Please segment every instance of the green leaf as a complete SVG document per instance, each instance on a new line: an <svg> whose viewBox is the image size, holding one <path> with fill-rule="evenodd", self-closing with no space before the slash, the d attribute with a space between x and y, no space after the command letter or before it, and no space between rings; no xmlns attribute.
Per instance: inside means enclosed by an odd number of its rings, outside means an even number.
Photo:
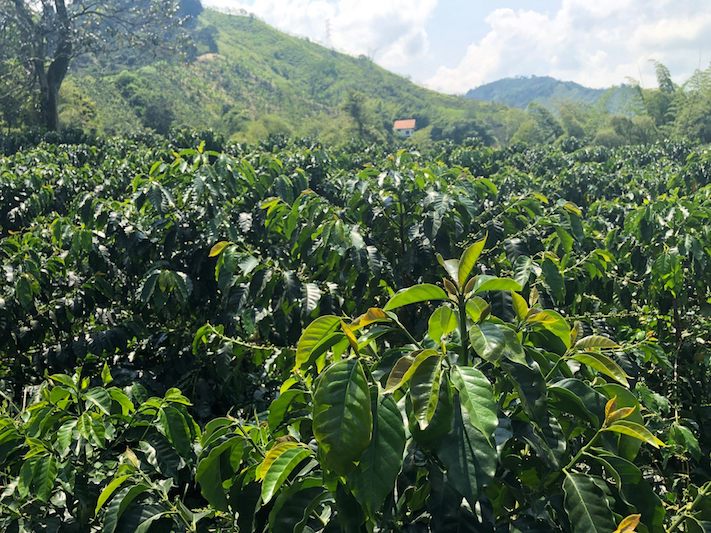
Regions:
<svg viewBox="0 0 711 533"><path fill-rule="evenodd" d="M171 404L159 410L159 419L158 426L171 443L182 457L187 458L191 456L192 452L192 437L188 422L182 412Z"/></svg>
<svg viewBox="0 0 711 533"><path fill-rule="evenodd" d="M275 445L266 455L262 463L258 468L258 479L262 479L261 497L264 504L268 503L294 469L305 459L311 456L311 451L302 445L294 443L285 442ZM293 446L286 446L289 444L293 444Z"/></svg>
<svg viewBox="0 0 711 533"><path fill-rule="evenodd" d="M35 490L35 495L37 499L43 502L48 502L51 496L58 473L58 466L55 458L52 454L38 459L38 464L35 470L35 474L33 479L33 483Z"/></svg>
<svg viewBox="0 0 711 533"><path fill-rule="evenodd" d="M28 312L32 311L34 304L34 296L32 287L34 280L29 274L22 274L18 279L16 284L15 293L18 301L23 308Z"/></svg>
<svg viewBox="0 0 711 533"><path fill-rule="evenodd" d="M352 359L337 362L325 370L319 378L315 389L313 403L313 431L323 457L324 466L339 474L346 474L351 468L353 462L357 460L370 443L373 423L371 410L369 389L364 372L359 361Z"/></svg>
<svg viewBox="0 0 711 533"><path fill-rule="evenodd" d="M677 422L674 422L669 430L669 434L674 443L684 448L687 453L688 451L695 460L700 460L701 456L701 449L697 438L689 428Z"/></svg>
<svg viewBox="0 0 711 533"><path fill-rule="evenodd" d="M559 400L554 404L562 411L582 419L587 419L593 427L598 428L604 419L604 409L607 398L582 381L574 378L566 378L549 386L548 389L552 397Z"/></svg>
<svg viewBox="0 0 711 533"><path fill-rule="evenodd" d="M477 355L490 362L495 362L504 357L522 364L526 365L525 353L515 331L507 326L492 322L484 322L480 324L472 326L469 331L470 342Z"/></svg>
<svg viewBox="0 0 711 533"><path fill-rule="evenodd" d="M459 261L458 270L458 278L457 278L459 287L464 287L472 271L486 244L487 236L471 245L463 252Z"/></svg>
<svg viewBox="0 0 711 533"><path fill-rule="evenodd" d="M102 382L104 386L109 385L113 380L110 370L106 362L105 362L102 368L101 374Z"/></svg>
<svg viewBox="0 0 711 533"><path fill-rule="evenodd" d="M386 392L392 392L396 390L407 383L420 365L430 358L434 357L439 358L440 354L436 351L432 349L427 349L414 352L399 359L393 367L386 383Z"/></svg>
<svg viewBox="0 0 711 533"><path fill-rule="evenodd" d="M492 386L482 372L475 368L454 366L450 374L452 383L458 391L461 404L465 410L472 425L481 431L487 441L492 442L492 436L498 425L497 405L494 399Z"/></svg>
<svg viewBox="0 0 711 533"><path fill-rule="evenodd" d="M620 420L605 428L604 431L614 432L632 437L641 441L649 444L656 448L664 447L666 445L651 433L646 427L638 423L626 420Z"/></svg>
<svg viewBox="0 0 711 533"><path fill-rule="evenodd" d="M494 276L480 275L477 278L474 284L473 293L478 294L489 291L513 291L518 292L522 290L521 285L513 279L505 278L499 278Z"/></svg>
<svg viewBox="0 0 711 533"><path fill-rule="evenodd" d="M470 319L475 323L477 323L485 319L489 315L491 307L489 303L479 296L475 296L467 301L466 306L466 312Z"/></svg>
<svg viewBox="0 0 711 533"><path fill-rule="evenodd" d="M543 262L541 266L543 273L543 278L546 285L549 289L556 302L560 304L564 303L565 297L565 284L564 279L557 266L548 256Z"/></svg>
<svg viewBox="0 0 711 533"><path fill-rule="evenodd" d="M103 533L114 533L121 517L132 502L141 495L151 490L147 484L138 484L120 489L111 500L106 510L103 523L104 522Z"/></svg>
<svg viewBox="0 0 711 533"><path fill-rule="evenodd" d="M300 533L304 531L308 519L325 498L329 496L328 491L324 488L322 479L312 477L297 481L287 487L279 494L269 515L269 531L273 533Z"/></svg>
<svg viewBox="0 0 711 533"><path fill-rule="evenodd" d="M210 449L208 454L200 459L196 469L195 481L199 484L201 493L212 506L221 511L228 511L229 507L223 482L232 477L231 461L224 460L236 455L240 457L244 446L244 441L242 437L231 437L218 445Z"/></svg>
<svg viewBox="0 0 711 533"><path fill-rule="evenodd" d="M311 354L317 347L331 336L340 326L341 319L334 315L324 315L316 319L307 326L302 333L297 343L295 366L295 370L300 370L305 363L309 361Z"/></svg>
<svg viewBox="0 0 711 533"><path fill-rule="evenodd" d="M592 476L564 471L563 489L565 494L564 505L574 533L609 533L617 529L605 495L596 483ZM600 483L605 482L598 478Z"/></svg>
<svg viewBox="0 0 711 533"><path fill-rule="evenodd" d="M629 385L626 374L624 371L617 363L607 356L603 354L594 352L575 354L572 359L576 360L613 379L627 388Z"/></svg>
<svg viewBox="0 0 711 533"><path fill-rule="evenodd" d="M441 357L427 357L419 364L413 373L410 380L410 395L412 402L414 415L420 429L423 430L428 426L434 415L438 403L441 372Z"/></svg>
<svg viewBox="0 0 711 533"><path fill-rule="evenodd" d="M368 447L363 453L354 472L348 477L348 483L355 497L366 510L371 517L381 508L386 498L394 489L395 483L403 462L403 456L406 440L402 416L395 401L391 395L384 395L379 392L377 387L371 387L371 398L373 413L373 433L371 441Z"/></svg>
<svg viewBox="0 0 711 533"><path fill-rule="evenodd" d="M308 316L316 309L322 296L322 292L316 283L305 283L303 286L303 292L304 294L302 306L304 315Z"/></svg>
<svg viewBox="0 0 711 533"><path fill-rule="evenodd" d="M598 335L590 335L579 340L575 343L574 348L582 351L594 349L615 349L621 347L616 342L604 336Z"/></svg>
<svg viewBox="0 0 711 533"><path fill-rule="evenodd" d="M484 436L463 414L459 401L454 400L454 414L451 431L445 438L437 451L437 455L447 470L447 476L452 486L465 498L474 509L483 489L492 479L496 470L496 450L489 444Z"/></svg>
<svg viewBox="0 0 711 533"><path fill-rule="evenodd" d="M130 474L115 477L102 491L99 496L95 509L95 515L97 515L103 506L106 502L119 487L127 480L131 478Z"/></svg>
<svg viewBox="0 0 711 533"><path fill-rule="evenodd" d="M603 465L608 474L615 480L618 492L625 503L629 505L642 514L642 521L650 531L662 531L665 512L663 504L648 481L644 477L640 469L629 461L603 449L593 448L589 456Z"/></svg>
<svg viewBox="0 0 711 533"><path fill-rule="evenodd" d="M457 328L457 316L451 308L445 305L443 305L434 311L434 312L430 317L428 323L428 333L431 339L436 343L440 343L442 338L448 335Z"/></svg>
<svg viewBox="0 0 711 533"><path fill-rule="evenodd" d="M525 299L518 293L511 290L512 304L517 319L521 321L525 320L527 316L529 311L529 307Z"/></svg>
<svg viewBox="0 0 711 533"><path fill-rule="evenodd" d="M528 283L533 267L533 260L527 256L520 256L514 261L513 268L514 273L513 278L522 288Z"/></svg>
<svg viewBox="0 0 711 533"><path fill-rule="evenodd" d="M398 291L388 302L383 309L387 311L393 310L410 304L428 301L432 301L447 300L447 295L444 290L437 286L432 284L420 284Z"/></svg>
<svg viewBox="0 0 711 533"><path fill-rule="evenodd" d="M532 315L527 318L527 323L534 326L542 327L556 336L563 342L566 348L570 348L571 344L571 329L567 322L560 314L555 311L549 310L543 310Z"/></svg>
<svg viewBox="0 0 711 533"><path fill-rule="evenodd" d="M69 420L63 423L57 431L55 440L54 441L54 446L63 458L68 452L72 439L74 430L77 425L77 419Z"/></svg>
<svg viewBox="0 0 711 533"><path fill-rule="evenodd" d="M86 393L85 397L88 403L95 406L106 415L111 415L111 407L112 401L110 396L106 389L99 387L91 389Z"/></svg>

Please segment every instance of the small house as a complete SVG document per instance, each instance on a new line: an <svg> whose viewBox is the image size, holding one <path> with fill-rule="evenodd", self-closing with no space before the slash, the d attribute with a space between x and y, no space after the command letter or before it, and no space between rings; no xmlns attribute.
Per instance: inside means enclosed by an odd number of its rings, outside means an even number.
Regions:
<svg viewBox="0 0 711 533"><path fill-rule="evenodd" d="M393 126L394 132L400 136L405 137L410 137L414 134L416 127L416 119L407 119L395 120Z"/></svg>

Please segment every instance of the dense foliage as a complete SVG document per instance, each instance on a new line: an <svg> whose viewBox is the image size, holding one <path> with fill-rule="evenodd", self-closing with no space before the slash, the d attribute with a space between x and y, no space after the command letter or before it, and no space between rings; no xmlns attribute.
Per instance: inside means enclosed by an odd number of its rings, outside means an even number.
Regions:
<svg viewBox="0 0 711 533"><path fill-rule="evenodd" d="M5 531L575 531L705 531L711 521L709 346L711 339L711 151L679 143L626 148L496 149L440 143L428 154L352 145L343 151L275 139L258 147L207 145L185 135L168 142L105 141L97 145L40 145L0 159L0 381L2 395L0 425L0 523Z"/></svg>

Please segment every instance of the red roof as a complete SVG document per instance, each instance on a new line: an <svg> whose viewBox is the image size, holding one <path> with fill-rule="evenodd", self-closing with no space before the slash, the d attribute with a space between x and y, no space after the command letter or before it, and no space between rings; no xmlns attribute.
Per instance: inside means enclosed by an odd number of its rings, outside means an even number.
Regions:
<svg viewBox="0 0 711 533"><path fill-rule="evenodd" d="M416 125L416 119L405 119L401 120L395 120L393 126L395 130L411 129L415 129Z"/></svg>

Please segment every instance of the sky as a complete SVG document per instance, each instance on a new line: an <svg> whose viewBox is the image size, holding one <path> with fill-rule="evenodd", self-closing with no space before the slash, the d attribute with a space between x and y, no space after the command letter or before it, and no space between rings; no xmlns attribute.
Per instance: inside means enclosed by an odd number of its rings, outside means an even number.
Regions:
<svg viewBox="0 0 711 533"><path fill-rule="evenodd" d="M668 66L675 81L682 82L698 68L707 68L711 62L711 0L202 0L205 6L229 10L246 10L285 32L306 37L340 51L356 55L365 54L380 65L427 87L448 93L459 94L483 84L509 76L547 75L597 88L624 83L630 78L638 81L645 87L655 87L652 59Z"/></svg>

